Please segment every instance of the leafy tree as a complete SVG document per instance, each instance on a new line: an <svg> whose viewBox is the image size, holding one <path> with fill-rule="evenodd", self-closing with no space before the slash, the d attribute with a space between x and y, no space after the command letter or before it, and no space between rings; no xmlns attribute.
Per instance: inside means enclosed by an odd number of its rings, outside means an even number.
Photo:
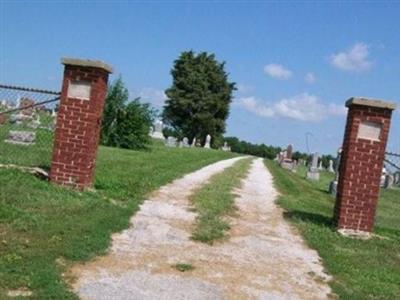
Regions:
<svg viewBox="0 0 400 300"><path fill-rule="evenodd" d="M149 129L152 123L152 118L151 109L148 104L141 104L138 98L128 103L123 109L118 111L116 119L116 125L108 139L108 145L122 148L135 149L144 149L151 141L149 134Z"/></svg>
<svg viewBox="0 0 400 300"><path fill-rule="evenodd" d="M132 101L128 101L129 97L128 91L125 87L120 77L114 83L110 85L105 105L103 120L103 125L101 134L102 144L109 146L131 149L144 149L151 143L151 139L148 134L156 113L154 109L150 107L150 104L140 102L140 98L137 98Z"/></svg>
<svg viewBox="0 0 400 300"><path fill-rule="evenodd" d="M125 105L129 98L129 92L125 87L121 77L120 77L108 87L108 93L106 98L105 105L103 113L102 127L101 132L101 143L105 145L110 145L109 139L114 133L116 129L116 122L118 114L124 109Z"/></svg>
<svg viewBox="0 0 400 300"><path fill-rule="evenodd" d="M239 140L237 137L225 137L224 139L228 144L231 148L232 151L237 153L246 154L262 157L270 159L274 159L276 156L281 150L281 148L272 146L268 146L264 144L258 145L260 144L254 144L244 141Z"/></svg>
<svg viewBox="0 0 400 300"><path fill-rule="evenodd" d="M191 140L195 137L204 143L206 135L209 134L213 137L213 143L220 138L225 131L226 126L225 122L229 114L229 107L232 100L232 93L235 89L235 83L228 82L228 74L224 71L225 63L221 63L216 60L214 54L210 54L203 52L197 54L192 51L182 53L178 59L174 62L174 66L171 72L173 79L172 86L165 91L168 98L164 107L163 116L164 122L175 130L179 136L186 136Z"/></svg>
<svg viewBox="0 0 400 300"><path fill-rule="evenodd" d="M321 159L320 160L322 161L322 165L324 168L328 168L329 166L329 162L330 160L335 161L335 159L332 155L328 154L329 155L322 155Z"/></svg>
<svg viewBox="0 0 400 300"><path fill-rule="evenodd" d="M309 159L309 155L305 153L302 153L298 151L295 151L292 156L292 159L297 160L304 159L302 160L308 161Z"/></svg>

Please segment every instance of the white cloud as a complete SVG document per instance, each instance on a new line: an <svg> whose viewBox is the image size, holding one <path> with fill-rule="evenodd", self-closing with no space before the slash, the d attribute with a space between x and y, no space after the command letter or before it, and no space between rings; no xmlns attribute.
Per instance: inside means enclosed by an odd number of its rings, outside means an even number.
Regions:
<svg viewBox="0 0 400 300"><path fill-rule="evenodd" d="M238 93L245 94L247 94L254 91L254 87L249 85L243 84L239 84L238 83L237 88Z"/></svg>
<svg viewBox="0 0 400 300"><path fill-rule="evenodd" d="M324 112L325 108L323 104L319 103L318 99L316 96L303 93L290 98L285 98L281 100L274 104L275 109L279 115L290 118L302 121L320 121L324 116Z"/></svg>
<svg viewBox="0 0 400 300"><path fill-rule="evenodd" d="M338 105L334 103L330 103L327 107L327 112L329 115L336 116L343 116L347 115L347 108L343 105Z"/></svg>
<svg viewBox="0 0 400 300"><path fill-rule="evenodd" d="M260 100L255 98L256 97L242 97L244 98L239 98L235 103L236 105L241 107L248 111L253 113L259 116L266 117L271 117L275 115L275 113L273 109L262 103L260 103L261 101Z"/></svg>
<svg viewBox="0 0 400 300"><path fill-rule="evenodd" d="M150 103L155 106L155 107L160 108L164 105L165 101L167 98L163 90L161 90L149 87L145 87L140 89L135 90L131 90L130 93L131 97L140 97L142 102L145 102Z"/></svg>
<svg viewBox="0 0 400 300"><path fill-rule="evenodd" d="M292 76L292 72L281 65L277 64L269 64L264 67L264 72L271 77L275 79L282 80L287 80L291 78Z"/></svg>
<svg viewBox="0 0 400 300"><path fill-rule="evenodd" d="M315 75L311 72L308 72L305 77L305 81L308 83L312 84L315 83L316 79Z"/></svg>
<svg viewBox="0 0 400 300"><path fill-rule="evenodd" d="M327 104L322 103L317 96L306 93L303 93L289 98L284 98L276 102L270 103L263 102L262 100L254 97L245 97L239 98L235 101L235 105L255 114L259 116L268 118L275 117L283 117L300 121L309 122L318 122L330 116L339 116L346 115L347 110L343 107L333 103Z"/></svg>
<svg viewBox="0 0 400 300"><path fill-rule="evenodd" d="M356 43L353 47L346 50L346 51L331 55L330 60L331 64L335 67L342 70L352 72L360 72L368 70L372 66L372 62L369 59L369 48L366 44L362 43Z"/></svg>

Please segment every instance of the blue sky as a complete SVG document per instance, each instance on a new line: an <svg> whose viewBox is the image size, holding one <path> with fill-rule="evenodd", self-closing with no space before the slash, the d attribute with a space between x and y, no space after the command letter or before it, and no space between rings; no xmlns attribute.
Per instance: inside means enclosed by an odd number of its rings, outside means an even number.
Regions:
<svg viewBox="0 0 400 300"><path fill-rule="evenodd" d="M350 96L363 96L400 102L400 3L312 3L214 2L119 2L64 2L0 1L0 82L4 83L59 90L62 72L60 57L78 57L104 60L116 69L112 79L121 74L133 98L138 95L160 108L164 99L163 91L171 84L170 70L174 61L182 51L189 50L214 52L219 60L224 61L231 80L237 83L238 87L228 121L227 133L252 142L283 146L292 143L296 149L306 151L305 134L310 133L310 150L333 154L342 143L345 121L344 103ZM400 152L400 107L394 114L388 150Z"/></svg>

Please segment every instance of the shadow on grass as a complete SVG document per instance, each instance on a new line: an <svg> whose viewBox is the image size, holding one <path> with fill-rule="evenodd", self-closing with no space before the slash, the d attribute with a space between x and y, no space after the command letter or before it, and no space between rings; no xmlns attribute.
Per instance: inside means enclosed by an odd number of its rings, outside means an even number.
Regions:
<svg viewBox="0 0 400 300"><path fill-rule="evenodd" d="M285 219L291 219L315 224L316 225L332 228L334 228L334 221L332 217L328 217L323 215L312 213L302 211L294 210L295 211L285 212L284 211L283 215Z"/></svg>
<svg viewBox="0 0 400 300"><path fill-rule="evenodd" d="M328 189L321 188L317 188L316 190L321 192L325 194L329 194L330 196L330 193Z"/></svg>

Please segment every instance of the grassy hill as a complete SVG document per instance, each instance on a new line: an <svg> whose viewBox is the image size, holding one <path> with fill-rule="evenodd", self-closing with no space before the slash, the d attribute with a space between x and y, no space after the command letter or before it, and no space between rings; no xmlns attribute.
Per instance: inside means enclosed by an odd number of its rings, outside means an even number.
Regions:
<svg viewBox="0 0 400 300"><path fill-rule="evenodd" d="M29 174L14 170L0 169L0 299L5 298L9 290L25 288L33 292L32 299L72 299L76 298L65 285L62 274L68 264L77 261L87 260L106 251L112 233L128 227L130 216L137 210L139 205L148 193L176 178L219 160L236 156L232 153L212 150L167 148L160 143L155 143L150 151L134 151L104 147L100 147L98 157L95 182L95 191L79 192L50 184Z"/></svg>

